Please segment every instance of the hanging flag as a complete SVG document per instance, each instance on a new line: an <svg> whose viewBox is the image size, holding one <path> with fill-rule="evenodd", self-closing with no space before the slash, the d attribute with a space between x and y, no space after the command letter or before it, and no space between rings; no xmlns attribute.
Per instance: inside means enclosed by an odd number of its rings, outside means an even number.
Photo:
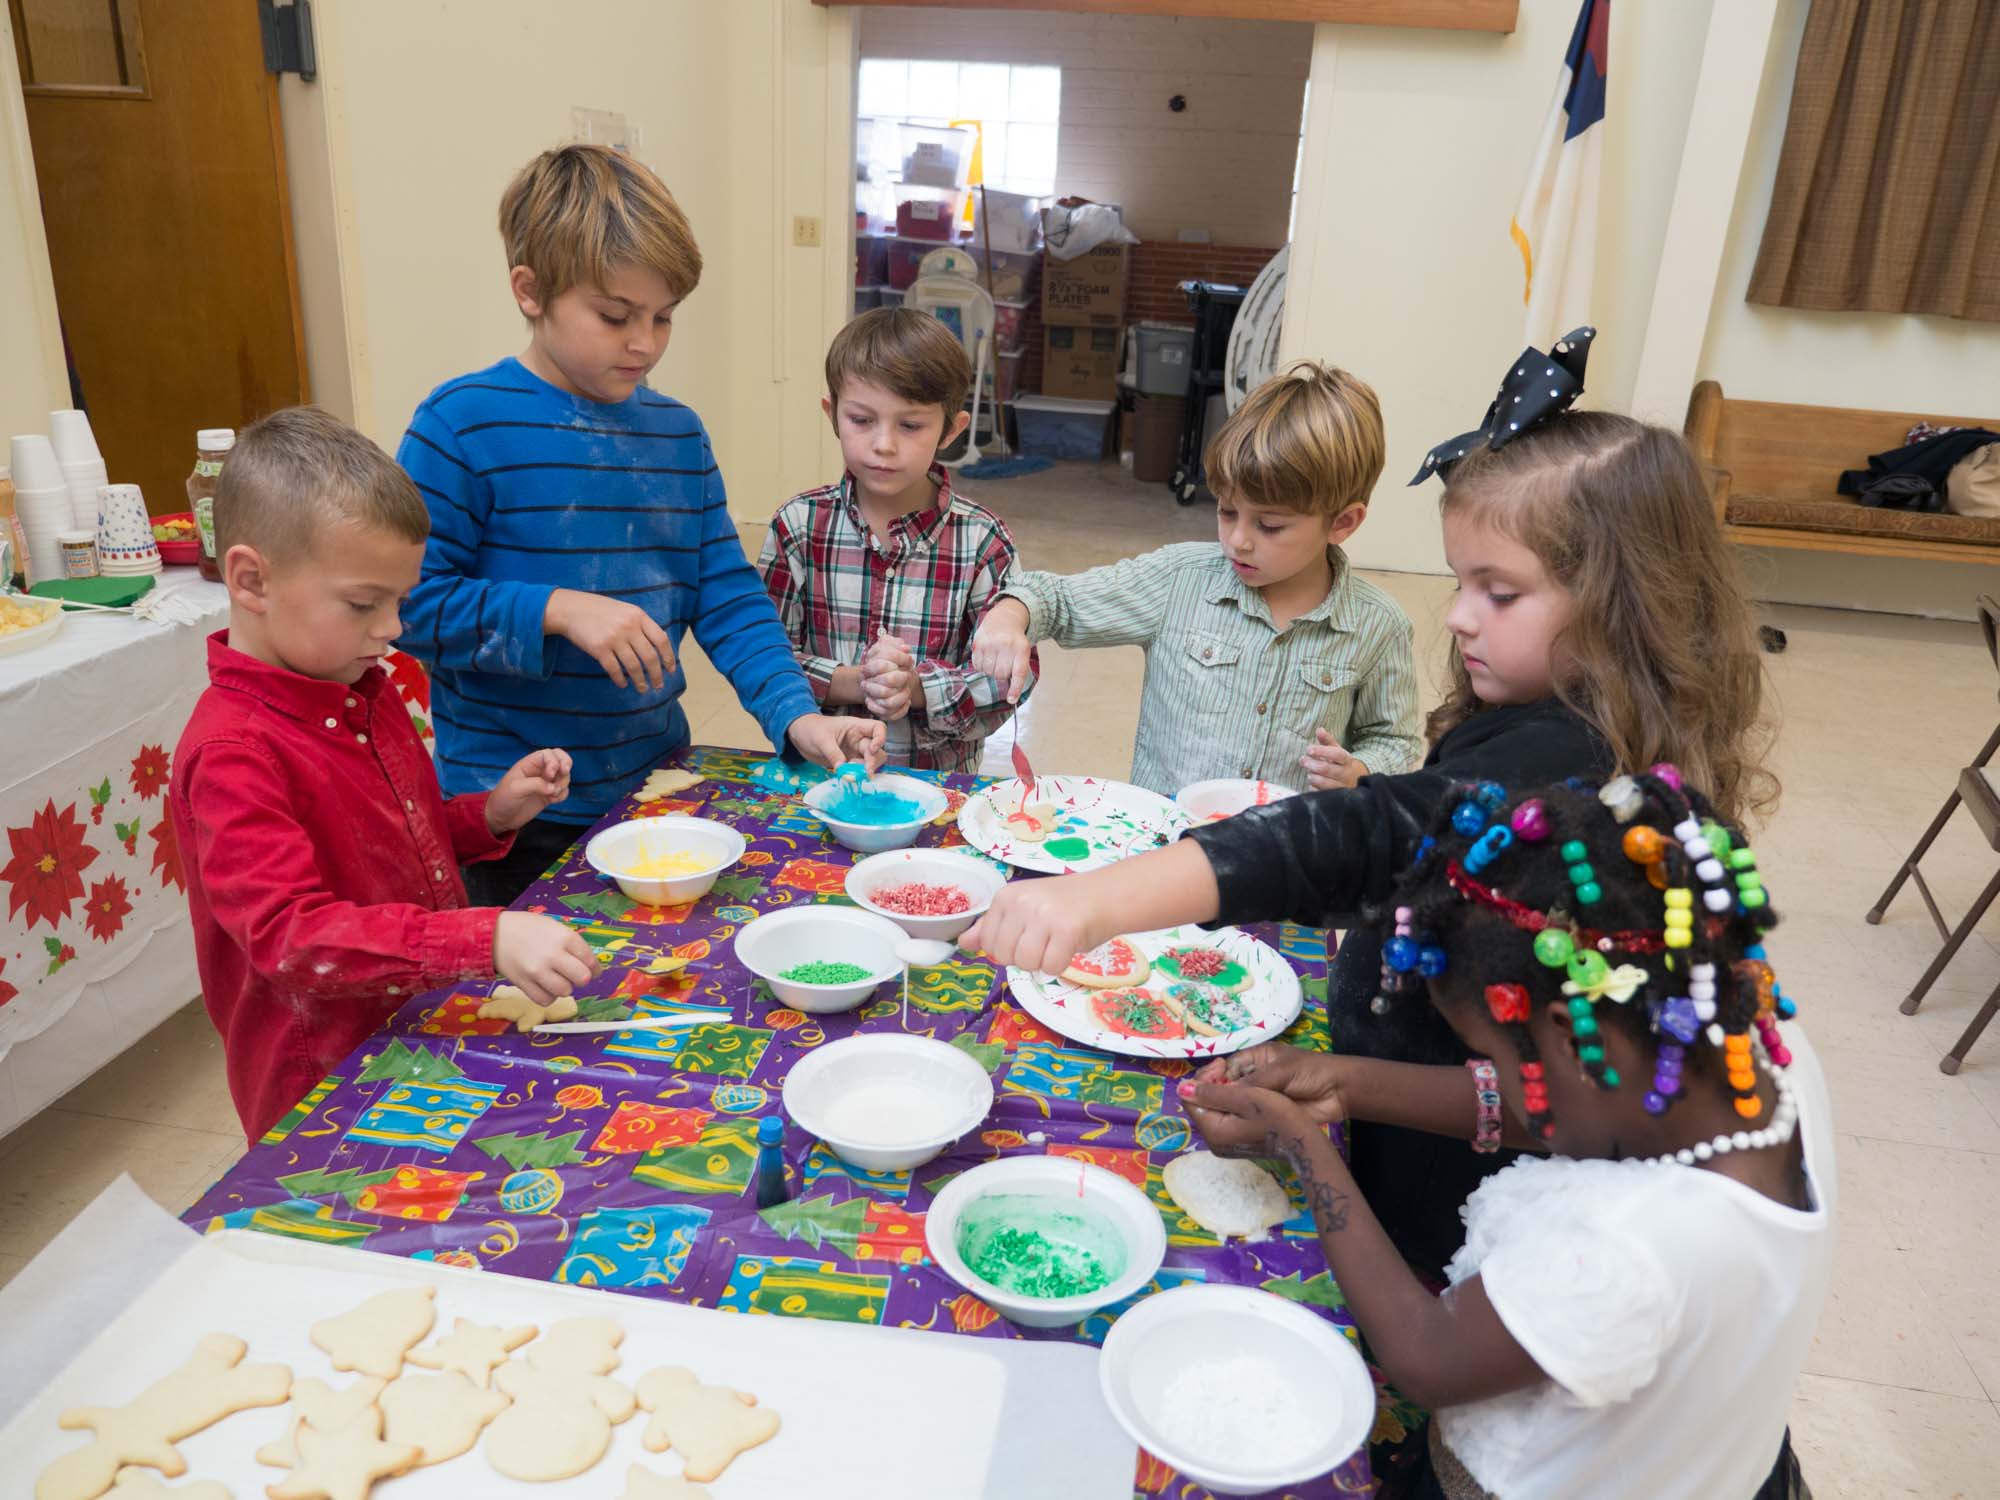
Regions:
<svg viewBox="0 0 2000 1500"><path fill-rule="evenodd" d="M1606 102L1610 0L1583 0L1529 176L1510 230L1524 261L1526 311L1524 341L1529 347L1546 348L1567 329L1593 321L1591 305L1603 118Z"/></svg>

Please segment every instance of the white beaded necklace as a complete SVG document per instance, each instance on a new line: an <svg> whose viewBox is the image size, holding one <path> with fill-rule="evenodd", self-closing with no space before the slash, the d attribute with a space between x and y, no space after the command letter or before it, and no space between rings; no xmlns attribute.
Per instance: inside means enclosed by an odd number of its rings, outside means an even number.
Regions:
<svg viewBox="0 0 2000 1500"><path fill-rule="evenodd" d="M1763 1149L1788 1143L1796 1132L1797 1116L1796 1099L1786 1079L1767 1061L1760 1057L1757 1063L1776 1089L1776 1100L1769 1123L1758 1129L1722 1133L1709 1140L1665 1154L1639 1159L1648 1164L1676 1163L1691 1166L1733 1151Z"/></svg>

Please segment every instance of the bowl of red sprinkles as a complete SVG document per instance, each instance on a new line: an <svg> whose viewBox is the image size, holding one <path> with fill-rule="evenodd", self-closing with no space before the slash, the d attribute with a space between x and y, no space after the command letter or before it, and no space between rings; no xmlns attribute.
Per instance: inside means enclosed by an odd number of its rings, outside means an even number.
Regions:
<svg viewBox="0 0 2000 1500"><path fill-rule="evenodd" d="M864 909L893 921L913 938L952 942L980 918L1008 877L1002 869L981 857L950 850L911 848L879 853L855 864L845 881L846 894Z"/></svg>

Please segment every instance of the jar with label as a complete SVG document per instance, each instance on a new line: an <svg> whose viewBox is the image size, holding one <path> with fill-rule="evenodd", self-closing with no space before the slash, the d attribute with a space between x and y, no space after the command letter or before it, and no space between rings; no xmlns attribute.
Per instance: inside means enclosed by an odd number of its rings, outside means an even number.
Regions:
<svg viewBox="0 0 2000 1500"><path fill-rule="evenodd" d="M222 573L216 552L213 507L217 484L226 456L236 443L234 429L202 429L197 434L197 460L186 487L199 543L197 562L201 576L212 581L221 581Z"/></svg>
<svg viewBox="0 0 2000 1500"><path fill-rule="evenodd" d="M95 533L86 529L60 532L57 538L61 553L65 576L72 579L91 578L100 574Z"/></svg>

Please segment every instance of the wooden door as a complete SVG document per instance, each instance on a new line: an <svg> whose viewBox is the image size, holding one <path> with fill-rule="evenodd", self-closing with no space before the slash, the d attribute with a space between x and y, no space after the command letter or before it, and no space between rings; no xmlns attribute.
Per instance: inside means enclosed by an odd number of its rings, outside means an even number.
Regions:
<svg viewBox="0 0 2000 1500"><path fill-rule="evenodd" d="M308 399L275 77L264 70L256 0L7 0L17 49L59 311L76 375L112 481L140 483L155 514L186 509L184 484L199 427L239 427L267 412Z"/></svg>

